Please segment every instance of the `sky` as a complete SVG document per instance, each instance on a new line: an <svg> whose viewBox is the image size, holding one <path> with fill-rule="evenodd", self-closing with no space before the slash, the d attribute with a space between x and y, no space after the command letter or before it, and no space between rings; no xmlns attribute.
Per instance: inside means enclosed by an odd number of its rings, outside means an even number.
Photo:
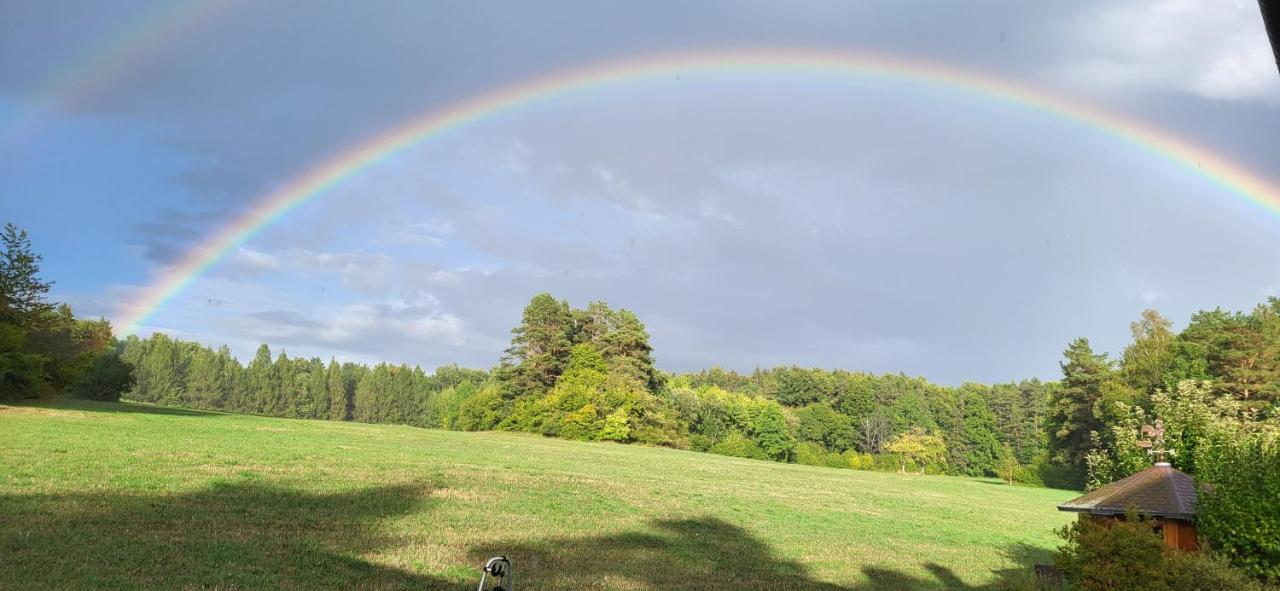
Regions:
<svg viewBox="0 0 1280 591"><path fill-rule="evenodd" d="M528 299L544 290L581 308L594 299L632 310L647 324L658 366L667 371L795 365L920 375L945 384L1055 378L1065 344L1081 335L1114 356L1129 340L1128 323L1155 307L1181 327L1197 309L1248 309L1280 290L1280 218L1213 181L1211 172L1177 164L1098 129L961 88L905 79L765 68L654 77L602 85L499 112L379 160L262 229L131 328L126 315L182 258L292 179L408 121L503 89L606 63L702 52L786 50L885 55L977 72L1106 111L1183 139L1280 187L1280 79L1255 3L1169 0L1054 3L650 2L331 2L0 0L0 218L28 229L57 300L143 336L157 331L230 349L244 360L260 342L291 355L358 361L484 367L496 364Z"/></svg>

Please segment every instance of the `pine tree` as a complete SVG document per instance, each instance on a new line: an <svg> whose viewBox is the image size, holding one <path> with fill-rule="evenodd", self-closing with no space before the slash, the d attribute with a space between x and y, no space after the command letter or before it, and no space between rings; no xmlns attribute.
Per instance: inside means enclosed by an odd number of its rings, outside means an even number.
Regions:
<svg viewBox="0 0 1280 591"><path fill-rule="evenodd" d="M246 382L242 402L236 410L240 412L265 414L270 406L270 398L275 389L275 370L269 346L264 343L257 350L254 358L247 368L246 373Z"/></svg>
<svg viewBox="0 0 1280 591"><path fill-rule="evenodd" d="M656 373L648 334L644 325L634 313L625 309L621 309L611 315L610 330L603 336L600 350L613 370L634 380L651 391L655 391L658 386Z"/></svg>
<svg viewBox="0 0 1280 591"><path fill-rule="evenodd" d="M44 300L53 283L39 280L39 267L42 257L34 252L27 231L18 229L13 223L6 223L0 234L0 246L4 247L0 253L0 321L11 322L28 328L43 314L52 310L52 305Z"/></svg>
<svg viewBox="0 0 1280 591"><path fill-rule="evenodd" d="M548 293L542 293L533 297L524 310L521 324L511 331L513 335L511 346L506 350L498 375L512 396L519 397L534 394L540 394L551 388L567 364L572 346L573 318L567 301L558 301Z"/></svg>
<svg viewBox="0 0 1280 591"><path fill-rule="evenodd" d="M1060 364L1064 376L1056 396L1051 402L1048 424L1051 448L1059 462L1071 468L1082 478L1084 473L1084 459L1092 444L1092 433L1101 432L1104 427L1098 403L1103 395L1104 384L1112 378L1112 367L1105 354L1094 354L1087 339L1079 338L1072 342L1064 353L1066 361Z"/></svg>

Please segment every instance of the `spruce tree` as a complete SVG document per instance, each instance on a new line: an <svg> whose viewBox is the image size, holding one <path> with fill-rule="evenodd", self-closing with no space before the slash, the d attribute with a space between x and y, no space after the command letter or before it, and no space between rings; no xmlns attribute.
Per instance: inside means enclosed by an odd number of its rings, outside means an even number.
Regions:
<svg viewBox="0 0 1280 591"><path fill-rule="evenodd" d="M1104 384L1112 378L1112 366L1104 354L1095 354L1086 338L1078 338L1071 343L1064 353L1066 360L1061 364L1063 379L1055 397L1051 402L1048 426L1051 447L1059 461L1070 468L1082 478L1085 470L1084 459L1092 444L1092 433L1099 432L1104 428L1098 403L1102 398Z"/></svg>
<svg viewBox="0 0 1280 591"><path fill-rule="evenodd" d="M6 223L0 234L0 315L0 321L12 322L28 328L43 314L52 310L52 305L44 300L53 283L39 280L39 267L42 257L34 252L27 231L18 229L13 223Z"/></svg>
<svg viewBox="0 0 1280 591"><path fill-rule="evenodd" d="M236 411L263 414L269 406L270 397L274 389L274 367L269 346L264 343L257 350L254 358L247 368L245 389L242 406Z"/></svg>
<svg viewBox="0 0 1280 591"><path fill-rule="evenodd" d="M567 364L572 346L573 318L567 301L559 301L546 292L533 297L524 310L521 324L512 330L512 345L505 351L499 376L509 393L515 397L542 393L551 388Z"/></svg>

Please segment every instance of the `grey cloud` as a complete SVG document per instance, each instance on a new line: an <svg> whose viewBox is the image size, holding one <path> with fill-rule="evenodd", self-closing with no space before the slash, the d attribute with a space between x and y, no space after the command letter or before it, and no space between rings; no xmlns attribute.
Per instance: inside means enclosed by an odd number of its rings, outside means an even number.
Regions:
<svg viewBox="0 0 1280 591"><path fill-rule="evenodd" d="M290 327L309 329L317 329L323 326L320 322L313 320L302 315L295 311L287 310L267 310L263 311L248 313L248 317L268 323Z"/></svg>
<svg viewBox="0 0 1280 591"><path fill-rule="evenodd" d="M648 322L661 367L684 370L720 363L735 367L791 363L925 374L947 382L1053 376L1062 344L1084 333L1113 350L1127 337L1125 327L1151 299L1175 319L1205 305L1248 307L1280 268L1270 226L1244 224L1236 211L1199 201L1222 190L1099 133L1019 108L928 87L795 77L752 81L695 76L556 100L410 151L332 189L253 241L250 248L280 259L279 269L221 267L191 298L224 299L218 327L189 327L188 332L241 343L263 340L322 356L487 366L495 361L530 295L547 290L580 305L597 298L634 309ZM1247 99L1250 81L1213 78L1221 52L1196 53L1194 45L1227 29L1209 22L1188 40L1159 40L1167 54L1143 52L1124 25L1089 29L1099 11L1132 12L1140 4L1076 3L1069 7L987 2L919 5L815 2L474 4L274 2L249 5L126 72L124 78L78 106L77 114L128 119L161 130L167 146L193 162L177 179L201 214L161 212L135 226L146 259L162 264L259 197L348 146L372 138L409 116L558 69L614 58L695 48L785 46L872 49L970 65L1071 94L1087 94L1123 113L1169 126L1276 175L1277 116L1272 104L1211 99L1205 83ZM0 28L0 93L22 97L36 76L10 58L84 33L31 4ZM1121 64L1114 80L1079 70L1096 62ZM199 322L174 311L170 327ZM110 6L82 6L86 20ZM248 285L271 285L272 293L246 293ZM47 20L40 36L19 30ZM1120 96L1106 85L1124 81Z"/></svg>
<svg viewBox="0 0 1280 591"><path fill-rule="evenodd" d="M173 262L182 256L192 247L229 220L228 212L203 211L191 212L174 209L166 209L158 214L154 219L138 221L133 226L137 236L135 244L141 256L145 259L161 265Z"/></svg>

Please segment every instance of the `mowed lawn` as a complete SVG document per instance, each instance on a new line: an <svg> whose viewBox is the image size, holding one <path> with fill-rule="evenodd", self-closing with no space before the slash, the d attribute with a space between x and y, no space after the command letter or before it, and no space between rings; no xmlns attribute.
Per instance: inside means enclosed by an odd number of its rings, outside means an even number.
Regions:
<svg viewBox="0 0 1280 591"><path fill-rule="evenodd" d="M0 407L0 589L95 588L474 589L483 559L500 553L514 560L517 589L969 589L990 586L1006 571L1044 560L1057 541L1052 531L1071 519L1054 508L1074 492L1006 486L991 480L887 474L779 464L665 449L562 441L520 434L447 432L395 426L266 418L124 404L69 402Z"/></svg>

